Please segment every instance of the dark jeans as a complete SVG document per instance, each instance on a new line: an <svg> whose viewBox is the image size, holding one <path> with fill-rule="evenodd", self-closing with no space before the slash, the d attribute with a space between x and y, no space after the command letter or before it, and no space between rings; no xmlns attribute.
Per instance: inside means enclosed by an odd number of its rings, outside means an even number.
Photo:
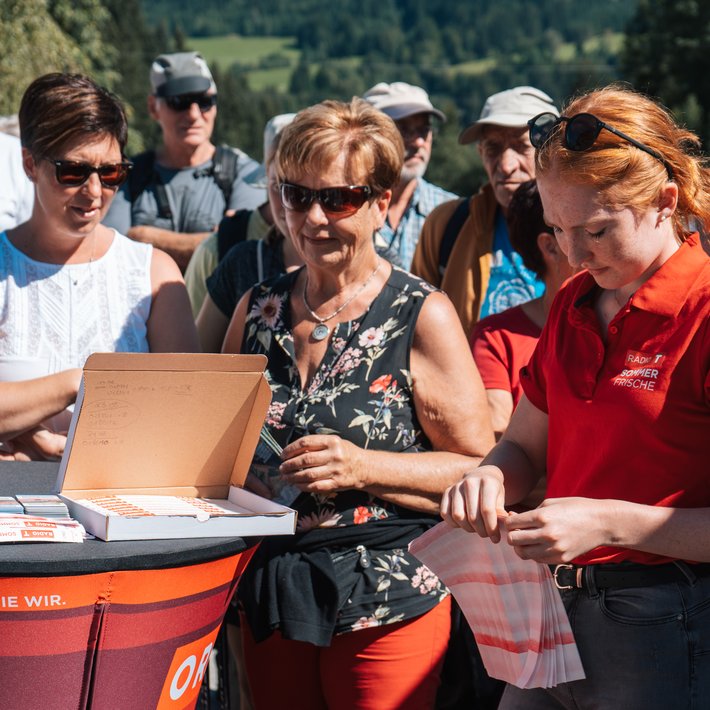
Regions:
<svg viewBox="0 0 710 710"><path fill-rule="evenodd" d="M710 576L702 578L637 588L569 590L561 592L586 674L586 679L547 689L522 690L507 686L499 710L553 710L563 708L573 710L707 710L710 706Z"/></svg>

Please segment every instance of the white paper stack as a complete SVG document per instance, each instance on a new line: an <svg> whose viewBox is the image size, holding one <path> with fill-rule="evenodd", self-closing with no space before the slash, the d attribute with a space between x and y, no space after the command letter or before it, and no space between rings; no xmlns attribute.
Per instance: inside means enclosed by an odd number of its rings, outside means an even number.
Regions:
<svg viewBox="0 0 710 710"><path fill-rule="evenodd" d="M552 687L561 683L583 679L585 675L566 612L548 566L519 558L504 539L496 545L486 538L441 523L410 543L409 549L447 585L456 599L472 630L488 674L521 688Z"/></svg>

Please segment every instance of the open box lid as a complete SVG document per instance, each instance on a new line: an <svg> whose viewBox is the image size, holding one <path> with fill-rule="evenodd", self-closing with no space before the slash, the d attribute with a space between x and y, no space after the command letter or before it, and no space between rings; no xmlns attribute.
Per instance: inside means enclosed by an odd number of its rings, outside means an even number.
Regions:
<svg viewBox="0 0 710 710"><path fill-rule="evenodd" d="M87 359L54 491L72 497L109 494L151 494L227 498L230 485L243 486L272 396L264 374L266 357L256 355L96 353Z"/></svg>

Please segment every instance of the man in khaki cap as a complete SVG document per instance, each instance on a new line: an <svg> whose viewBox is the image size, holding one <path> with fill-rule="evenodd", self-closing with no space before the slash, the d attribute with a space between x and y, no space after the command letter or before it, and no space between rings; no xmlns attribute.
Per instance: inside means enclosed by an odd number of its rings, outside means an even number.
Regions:
<svg viewBox="0 0 710 710"><path fill-rule="evenodd" d="M435 121L445 121L445 115L433 106L426 91L419 87L403 82L386 83L381 81L366 92L363 98L393 119L402 137L405 148L404 162L398 184L394 187L386 222L377 236L386 246L397 254L400 264L405 268L409 268L424 220L435 207L444 202L455 199L456 195L427 181L423 178L431 156Z"/></svg>
<svg viewBox="0 0 710 710"><path fill-rule="evenodd" d="M528 139L527 121L542 112L559 113L550 97L535 87L521 86L492 95L486 100L479 119L463 130L459 137L460 144L476 143L489 180L476 195L440 205L426 219L412 264L412 272L444 290L454 303L467 336L478 320L541 295L545 286L524 266L520 257L511 247L505 217L512 195L520 184L535 177L534 150Z"/></svg>

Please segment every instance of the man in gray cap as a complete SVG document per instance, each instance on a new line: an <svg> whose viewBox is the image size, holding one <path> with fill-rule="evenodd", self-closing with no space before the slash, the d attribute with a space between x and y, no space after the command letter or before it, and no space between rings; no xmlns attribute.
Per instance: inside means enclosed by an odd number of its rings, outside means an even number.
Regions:
<svg viewBox="0 0 710 710"><path fill-rule="evenodd" d="M379 233L378 239L397 254L402 267L409 269L424 220L437 205L456 198L456 195L428 182L423 178L431 156L435 118L445 122L445 115L433 106L425 89L402 82L387 83L381 82L371 88L362 97L392 118L400 131L405 147L404 162L399 182L394 188L385 224Z"/></svg>
<svg viewBox="0 0 710 710"><path fill-rule="evenodd" d="M458 143L465 144L476 142L489 181L475 196L443 204L432 212L425 222L412 265L412 272L444 290L454 303L467 335L478 320L541 295L545 286L523 265L521 257L511 248L505 218L507 209L513 194L520 184L535 177L534 149L529 141L527 121L542 112L559 113L552 100L547 94L533 87L521 86L492 95L486 101L479 119L463 130Z"/></svg>
<svg viewBox="0 0 710 710"><path fill-rule="evenodd" d="M258 163L241 151L227 146L216 147L211 141L217 110L217 91L210 71L203 57L197 51L161 55L153 62L150 72L152 92L148 99L148 110L151 117L159 123L162 133L162 145L156 150L143 153L133 159L134 167L127 181L116 196L104 221L106 225L138 241L147 242L168 252L184 271L195 248L209 233L213 232L224 215L240 209L253 209L265 201L265 191L245 184L242 178L258 168Z"/></svg>

